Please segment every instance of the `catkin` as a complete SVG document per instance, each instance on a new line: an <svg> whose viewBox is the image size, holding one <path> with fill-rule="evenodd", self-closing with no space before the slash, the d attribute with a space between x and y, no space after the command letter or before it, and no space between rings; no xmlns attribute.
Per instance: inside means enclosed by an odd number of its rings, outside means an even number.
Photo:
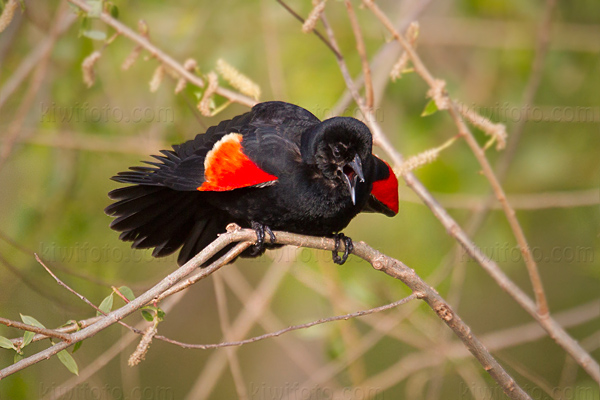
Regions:
<svg viewBox="0 0 600 400"><path fill-rule="evenodd" d="M235 68L222 59L218 59L216 66L216 70L229 84L240 92L256 100L259 99L261 92L260 87L250 79L244 75Z"/></svg>
<svg viewBox="0 0 600 400"><path fill-rule="evenodd" d="M157 332L156 326L153 325L147 328L135 351L131 355L128 360L128 365L131 367L135 366L145 359L145 356L153 339Z"/></svg>
<svg viewBox="0 0 600 400"><path fill-rule="evenodd" d="M202 115L207 117L211 116L210 103L211 98L215 92L218 86L218 77L216 73L211 71L208 75L207 78L208 81L206 89L201 100L198 105L198 108Z"/></svg>
<svg viewBox="0 0 600 400"><path fill-rule="evenodd" d="M0 16L0 32L3 32L8 26L13 19L14 18L14 14L17 8L18 8L18 4L17 0L9 0L5 5L1 15Z"/></svg>
<svg viewBox="0 0 600 400"><path fill-rule="evenodd" d="M100 59L101 55L101 51L95 51L83 60L81 67L82 67L83 79L84 82L87 86L89 88L94 84L95 80L95 73L94 66L96 62Z"/></svg>
<svg viewBox="0 0 600 400"><path fill-rule="evenodd" d="M325 8L325 1L319 1L313 8L310 13L308 17L303 24L302 29L302 33L309 33L313 31L315 27L317 22L321 16Z"/></svg>

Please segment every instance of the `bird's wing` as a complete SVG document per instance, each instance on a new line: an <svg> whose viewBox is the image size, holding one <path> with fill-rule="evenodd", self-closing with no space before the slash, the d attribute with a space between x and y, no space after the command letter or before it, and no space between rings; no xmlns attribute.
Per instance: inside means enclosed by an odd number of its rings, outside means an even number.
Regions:
<svg viewBox="0 0 600 400"><path fill-rule="evenodd" d="M363 210L367 212L377 212L382 213L388 216L393 216L397 214L399 209L398 188L398 181L391 167L384 161L373 155L375 162L375 168L372 189L368 200Z"/></svg>
<svg viewBox="0 0 600 400"><path fill-rule="evenodd" d="M260 103L249 112L218 124L208 129L206 133L198 135L193 139L182 144L173 146L173 150L163 150L161 156L153 156L159 162L144 162L151 167L131 167L129 171L119 173L113 179L119 182L155 186L162 186L181 191L227 191L246 187L271 185L295 162L299 162L301 132L307 127L320 122L311 113L299 107L287 103L277 102Z"/></svg>
<svg viewBox="0 0 600 400"><path fill-rule="evenodd" d="M259 104L253 108L253 117L250 123L242 133L244 133L243 146L244 153L263 170L271 174L278 176L291 173L302 161L300 151L302 131L321 122L314 115L302 108L291 104L280 102L269 102Z"/></svg>

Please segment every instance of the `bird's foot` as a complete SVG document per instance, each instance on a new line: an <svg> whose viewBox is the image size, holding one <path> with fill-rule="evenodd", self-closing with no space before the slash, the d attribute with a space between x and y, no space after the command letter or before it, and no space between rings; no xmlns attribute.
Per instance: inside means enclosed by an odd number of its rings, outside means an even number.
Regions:
<svg viewBox="0 0 600 400"><path fill-rule="evenodd" d="M270 242L275 244L276 239L275 235L269 227L265 225L258 222L253 221L251 225L253 230L254 229L256 233L257 237L256 243L252 246L251 255L253 256L261 254L264 250L265 232L270 236Z"/></svg>
<svg viewBox="0 0 600 400"><path fill-rule="evenodd" d="M345 263L349 255L353 250L353 244L352 239L346 236L342 233L338 233L333 235L335 242L335 248L332 253L333 262L337 264L341 265ZM344 252L341 258L338 253L340 246L340 241L343 241L345 246Z"/></svg>

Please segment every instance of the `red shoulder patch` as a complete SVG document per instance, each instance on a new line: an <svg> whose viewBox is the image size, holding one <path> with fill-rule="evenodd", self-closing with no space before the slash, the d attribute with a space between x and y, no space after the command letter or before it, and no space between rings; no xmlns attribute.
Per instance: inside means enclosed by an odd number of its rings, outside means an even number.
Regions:
<svg viewBox="0 0 600 400"><path fill-rule="evenodd" d="M398 186L398 180L388 163L382 160L386 165L388 167L389 173L388 177L374 182L371 193L376 199L382 203L396 214L397 214L399 209Z"/></svg>
<svg viewBox="0 0 600 400"><path fill-rule="evenodd" d="M207 154L204 163L204 174L205 182L196 189L200 191L225 191L252 186L274 181L278 179L276 176L269 174L261 169L242 152L242 135L238 133L229 133L219 140Z"/></svg>

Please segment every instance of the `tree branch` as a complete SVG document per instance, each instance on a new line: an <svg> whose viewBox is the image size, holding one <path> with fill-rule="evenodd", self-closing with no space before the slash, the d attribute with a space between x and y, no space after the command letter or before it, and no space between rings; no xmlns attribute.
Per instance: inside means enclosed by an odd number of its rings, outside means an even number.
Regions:
<svg viewBox="0 0 600 400"><path fill-rule="evenodd" d="M528 399L527 395L504 370L472 333L470 329L432 287L429 286L411 269L401 262L385 255L362 242L356 242L352 253L371 263L374 268L404 282L413 292L416 297L423 299L456 334L490 375L499 383L507 395L516 399ZM205 261L229 244L237 242L255 242L257 233L250 229L235 229L235 225L229 225L227 233L223 234L188 262L162 280L152 288L124 306L111 312L94 324L69 335L70 342L64 341L0 370L0 380L33 364L44 360L75 343L90 337L122 319L145 305L173 286L192 272ZM335 241L329 238L305 236L284 232L276 232L276 243L328 250L335 250ZM214 263L200 271L203 276L207 276L218 270L223 265Z"/></svg>
<svg viewBox="0 0 600 400"><path fill-rule="evenodd" d="M0 317L0 324L2 324L9 327L13 327L21 330L33 332L42 335L46 337L52 337L67 341L71 340L70 339L70 335L67 333L65 333L51 329L42 328L19 322ZM21 344L23 343L21 338L20 343ZM15 344L15 342L12 343Z"/></svg>
<svg viewBox="0 0 600 400"><path fill-rule="evenodd" d="M536 290L536 297L543 300L537 305L491 260L477 247L465 232L433 197L416 177L411 173L404 176L406 182L432 211L453 237L464 247L468 254L482 266L498 284L501 288L511 295L519 304L547 330L550 336L574 358L596 381L600 383L600 367L582 347L544 311L545 299L541 285L541 280L537 280L540 285L536 283L537 268L528 245L523 240L522 230L516 219L514 211L508 202L484 154L455 108L454 103L450 101L450 112L461 133L467 140L484 169L484 173L489 177L492 187L499 198L522 251L529 254L527 263L533 286ZM374 13L401 44L413 62L415 69L432 88L436 83L412 47L394 28L382 11L372 1L363 0L364 4L371 9ZM367 118L367 122L371 128L374 138L379 137L378 144L393 158L395 165L400 165L403 157L396 151L373 118Z"/></svg>
<svg viewBox="0 0 600 400"><path fill-rule="evenodd" d="M210 349L243 345L275 337L281 336L282 334L297 330L309 328L321 324L369 315L390 309L406 303L417 298L417 294L414 293L409 296L392 303L387 304L382 306L341 315L319 319L307 323L289 326L285 328L272 332L246 339L237 341L231 341L209 344L195 344L185 343L173 340L165 340L168 342L184 348L199 349L205 350Z"/></svg>
<svg viewBox="0 0 600 400"><path fill-rule="evenodd" d="M431 88L433 98L439 104L445 98L446 107L462 136L472 150L492 188L497 198L501 204L518 243L528 270L534 291L539 315L544 318L548 313L547 301L537 266L522 229L516 217L515 212L508 201L501 185L483 151L460 115L458 104L447 96L443 87L444 83L434 78L410 44L396 29L379 7L371 0L363 0L363 2L383 24L406 51L412 61L415 70ZM443 108L438 104L438 108Z"/></svg>
<svg viewBox="0 0 600 400"><path fill-rule="evenodd" d="M173 70L182 78L199 87L204 87L205 83L203 79L186 70L182 65L166 53L154 45L145 37L139 34L119 21L113 18L107 12L102 12L99 18L105 23L115 29L117 33L126 37L136 43L150 53L154 57ZM242 104L251 107L256 104L255 100L239 93L223 88L219 86L214 92L234 102ZM72 4L87 12L91 11L91 6L83 0L67 0Z"/></svg>

